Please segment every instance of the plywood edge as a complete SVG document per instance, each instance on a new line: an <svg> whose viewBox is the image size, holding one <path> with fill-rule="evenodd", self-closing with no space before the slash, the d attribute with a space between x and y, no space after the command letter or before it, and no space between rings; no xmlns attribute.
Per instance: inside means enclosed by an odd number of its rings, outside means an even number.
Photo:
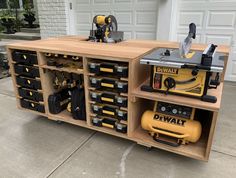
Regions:
<svg viewBox="0 0 236 178"><path fill-rule="evenodd" d="M165 48L179 48L179 42L173 41L168 41L150 40L128 40L123 43L127 43L127 45L130 45L142 47L146 46L156 48L164 47ZM230 46L228 45L218 45L217 50L217 52L224 53L227 55L229 55L230 51ZM196 50L203 51L207 46L207 44L195 43L194 44L194 40L191 48L192 50Z"/></svg>

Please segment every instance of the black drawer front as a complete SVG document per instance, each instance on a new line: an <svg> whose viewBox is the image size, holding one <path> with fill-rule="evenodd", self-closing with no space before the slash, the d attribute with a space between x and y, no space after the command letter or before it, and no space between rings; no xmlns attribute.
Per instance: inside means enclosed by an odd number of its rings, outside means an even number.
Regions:
<svg viewBox="0 0 236 178"><path fill-rule="evenodd" d="M122 123L118 123L120 122L113 118L105 118L95 117L93 118L92 119L92 124L95 126L101 127L105 127L109 128L114 129L118 132L125 133L127 133L127 125Z"/></svg>
<svg viewBox="0 0 236 178"><path fill-rule="evenodd" d="M125 82L118 81L114 79L100 78L90 77L90 83L91 87L93 87L97 89L108 89L110 92L110 90L114 90L121 93L127 93L128 91L128 84L129 83Z"/></svg>
<svg viewBox="0 0 236 178"><path fill-rule="evenodd" d="M103 74L110 74L115 75L119 77L128 77L128 67L126 66L121 65L114 63L102 63L90 62L88 65L89 71L92 73L94 73L98 75Z"/></svg>
<svg viewBox="0 0 236 178"><path fill-rule="evenodd" d="M12 52L12 57L13 61L17 62L18 63L29 65L31 65L38 64L36 52L30 51L23 51L17 50Z"/></svg>
<svg viewBox="0 0 236 178"><path fill-rule="evenodd" d="M94 113L102 116L111 116L116 118L120 120L127 120L127 111L119 110L119 108L114 106L106 105L102 105L92 104L91 108Z"/></svg>
<svg viewBox="0 0 236 178"><path fill-rule="evenodd" d="M116 116L116 110L119 108L112 106L110 106L106 105L108 106L98 105L94 104L93 106L92 104L92 111L97 114L102 115L112 116Z"/></svg>
<svg viewBox="0 0 236 178"><path fill-rule="evenodd" d="M20 77L16 77L16 81L18 85L23 87L38 90L36 89L41 89L41 82L37 80L25 78Z"/></svg>
<svg viewBox="0 0 236 178"><path fill-rule="evenodd" d="M40 102L38 101L43 101L43 97L42 93L40 93L36 91L28 90L21 88L19 88L18 91L19 91L19 95L24 98L35 101Z"/></svg>
<svg viewBox="0 0 236 178"><path fill-rule="evenodd" d="M117 94L113 93L103 92L90 91L90 94L91 100L99 103L106 104L111 104L122 107L127 107L127 97L122 97Z"/></svg>
<svg viewBox="0 0 236 178"><path fill-rule="evenodd" d="M45 113L45 109L44 106L38 103L32 102L22 99L20 101L22 107L28 109L36 111L43 113Z"/></svg>
<svg viewBox="0 0 236 178"><path fill-rule="evenodd" d="M39 70L38 68L34 67L25 66L16 64L15 66L14 64L15 72L15 73L23 76L31 77L35 78L36 77L40 77Z"/></svg>

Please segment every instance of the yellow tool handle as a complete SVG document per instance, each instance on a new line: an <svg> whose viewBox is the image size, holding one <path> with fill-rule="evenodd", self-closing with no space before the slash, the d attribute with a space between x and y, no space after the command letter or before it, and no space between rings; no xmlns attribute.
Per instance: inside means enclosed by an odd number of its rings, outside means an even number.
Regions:
<svg viewBox="0 0 236 178"><path fill-rule="evenodd" d="M100 71L105 72L113 73L113 69L101 67L100 70Z"/></svg>
<svg viewBox="0 0 236 178"><path fill-rule="evenodd" d="M158 129L154 128L150 125L149 129L150 127L151 129L151 131L157 133L165 135L172 137L179 138L177 139L182 139L187 137L190 135L185 134L181 135L172 133Z"/></svg>

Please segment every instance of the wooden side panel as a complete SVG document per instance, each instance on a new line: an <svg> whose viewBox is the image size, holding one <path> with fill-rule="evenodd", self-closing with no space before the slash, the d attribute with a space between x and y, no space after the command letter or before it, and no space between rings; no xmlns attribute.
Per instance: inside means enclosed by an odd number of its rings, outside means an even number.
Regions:
<svg viewBox="0 0 236 178"><path fill-rule="evenodd" d="M17 86L16 81L14 67L14 62L12 58L12 50L8 48L7 49L8 61L10 69L11 77L13 83L14 91L16 97L17 105L18 108L21 108L20 103L20 101L18 97L19 95Z"/></svg>
<svg viewBox="0 0 236 178"><path fill-rule="evenodd" d="M86 62L88 62L88 58L84 57L83 58L83 64L84 76L84 80L85 94L85 98L86 102L85 100L86 108L86 115L87 125L90 126L91 126L91 121L90 117L91 113L90 108L90 103L89 90L89 86L88 67L87 68L88 63Z"/></svg>

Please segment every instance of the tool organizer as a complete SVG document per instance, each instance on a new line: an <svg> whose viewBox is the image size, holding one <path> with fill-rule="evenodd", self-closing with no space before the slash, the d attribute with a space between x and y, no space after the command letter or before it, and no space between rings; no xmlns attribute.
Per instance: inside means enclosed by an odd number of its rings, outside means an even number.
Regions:
<svg viewBox="0 0 236 178"><path fill-rule="evenodd" d="M181 96L147 92L141 90L141 86L150 81L150 67L140 64L140 59L145 55L157 48L178 48L178 44L170 42L146 41L131 40L122 42L115 44L104 44L88 42L83 38L72 36L65 37L55 38L36 41L24 42L8 45L7 49L8 53L10 67L17 100L17 105L20 109L44 116L52 120L65 122L131 140L147 147L153 147L158 148L196 159L207 161L209 157L217 118L220 107L223 85L223 81L218 88L210 91L210 94L217 97L217 103L208 103L197 99ZM145 130L141 129L141 117L145 110L152 109L153 105L155 101L176 104L191 107L195 109L195 113L202 126L202 134L200 140L195 143L191 143L177 147L173 147L159 143L152 139ZM53 86L52 80L53 76L52 71L77 75L82 75L84 83L86 114L86 120L75 120L69 112L65 110L57 114L49 113L48 96L58 91ZM58 67L47 65L50 60L52 54L59 61L66 61L70 59L74 61L72 66ZM222 53L228 56L229 50L228 46L219 46L217 50ZM207 45L193 45L192 49L199 50L203 50Z"/></svg>

